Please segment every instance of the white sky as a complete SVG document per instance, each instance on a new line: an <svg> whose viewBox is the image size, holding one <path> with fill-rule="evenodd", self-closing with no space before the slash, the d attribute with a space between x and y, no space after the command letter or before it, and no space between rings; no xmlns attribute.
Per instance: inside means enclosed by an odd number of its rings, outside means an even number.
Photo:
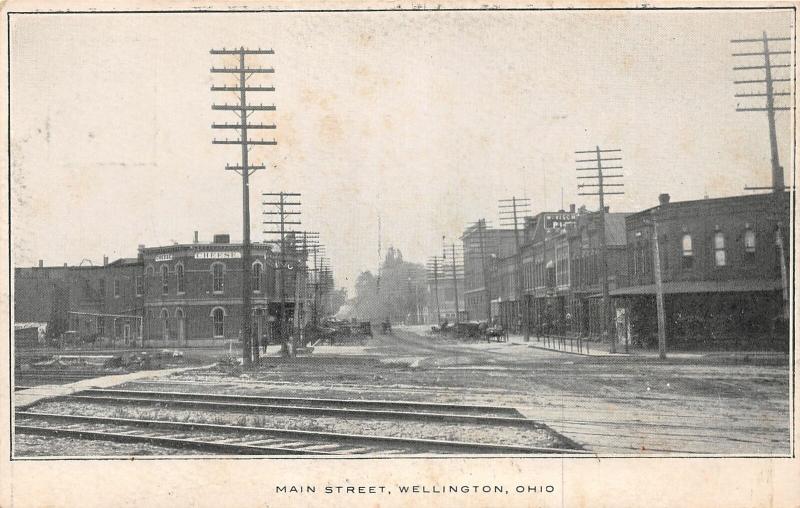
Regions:
<svg viewBox="0 0 800 508"><path fill-rule="evenodd" d="M136 255L136 246L191 242L193 229L207 242L214 233L229 232L235 242L241 239L241 177L222 170L226 162L238 163L239 147L212 145L211 121L236 121L232 113L211 112L210 103L236 100L208 90L211 83L225 80L208 69L224 61L207 53L212 47L272 47L277 54L259 60L277 71L262 81L277 86L262 102L277 104L278 112L251 119L277 122L277 147L255 148L250 161L269 166L252 177L252 240L262 240L260 193L284 190L302 193L304 227L322 233L339 285L351 287L358 272L377 266L377 215L382 215L384 253L389 244L401 249L406 260L422 261L441 251L441 235L456 238L466 223L485 217L496 223L498 198L530 196L534 212L557 209L574 202L596 208L595 198L577 196L574 151L596 146L623 149L626 195L609 198L612 211L633 211L655 205L660 191L680 200L741 194L744 185L770 185L768 127L764 113L737 113L733 66L749 63L732 58L732 38L794 34L791 11L461 12L78 15L12 16L12 193L14 265L24 267L42 259L49 265ZM790 113L779 114L778 140L788 180L792 174Z"/></svg>

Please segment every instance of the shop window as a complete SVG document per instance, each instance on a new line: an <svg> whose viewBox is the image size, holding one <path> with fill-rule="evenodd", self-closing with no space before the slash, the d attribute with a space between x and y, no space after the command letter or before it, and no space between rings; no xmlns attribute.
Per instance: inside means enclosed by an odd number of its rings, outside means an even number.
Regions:
<svg viewBox="0 0 800 508"><path fill-rule="evenodd" d="M185 283L184 268L182 264L178 264L176 267L176 292L180 294L185 293Z"/></svg>
<svg viewBox="0 0 800 508"><path fill-rule="evenodd" d="M715 265L718 267L726 266L726 259L725 238L723 232L716 232L714 236L714 253Z"/></svg>
<svg viewBox="0 0 800 508"><path fill-rule="evenodd" d="M683 268L690 268L693 266L694 258L693 243L692 238L690 234L683 234L681 241L682 263Z"/></svg>

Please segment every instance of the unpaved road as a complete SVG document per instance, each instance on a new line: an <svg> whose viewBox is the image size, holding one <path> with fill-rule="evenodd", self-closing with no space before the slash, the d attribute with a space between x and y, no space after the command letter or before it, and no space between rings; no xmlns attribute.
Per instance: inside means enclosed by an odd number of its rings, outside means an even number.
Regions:
<svg viewBox="0 0 800 508"><path fill-rule="evenodd" d="M292 362L276 361L244 383L256 390L255 384L274 393L370 398L403 399L506 405L516 407L529 418L537 419L600 454L680 454L789 455L789 366L766 366L742 364L711 364L696 360L658 360L642 358L589 357L557 353L506 343L459 343L422 336L405 330L396 330L392 336L376 335L364 351L367 356L333 358L317 356ZM205 381L218 382L215 374Z"/></svg>

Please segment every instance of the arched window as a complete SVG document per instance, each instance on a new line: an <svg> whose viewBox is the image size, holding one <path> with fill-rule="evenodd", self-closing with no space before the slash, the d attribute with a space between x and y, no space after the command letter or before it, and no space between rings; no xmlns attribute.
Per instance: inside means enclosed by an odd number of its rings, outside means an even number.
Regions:
<svg viewBox="0 0 800 508"><path fill-rule="evenodd" d="M169 314L166 309L162 309L160 316L161 323L162 327L162 336L164 340L170 340L169 319Z"/></svg>
<svg viewBox="0 0 800 508"><path fill-rule="evenodd" d="M180 341L184 341L186 337L185 326L185 316L183 311L180 308L175 311L175 315L177 328L177 339Z"/></svg>
<svg viewBox="0 0 800 508"><path fill-rule="evenodd" d="M682 262L682 266L685 268L691 268L693 265L694 254L693 249L693 244L691 235L687 233L684 233L681 240Z"/></svg>
<svg viewBox="0 0 800 508"><path fill-rule="evenodd" d="M185 292L184 273L184 268L182 264L177 264L175 269L176 273L176 292L180 294Z"/></svg>
<svg viewBox="0 0 800 508"><path fill-rule="evenodd" d="M213 332L214 338L219 338L224 337L224 310L221 308L216 308L212 312Z"/></svg>
<svg viewBox="0 0 800 508"><path fill-rule="evenodd" d="M168 268L165 264L160 268L161 274L162 294L167 295L169 291Z"/></svg>
<svg viewBox="0 0 800 508"><path fill-rule="evenodd" d="M714 252L715 264L718 268L726 265L725 237L723 233L718 231L714 235Z"/></svg>
<svg viewBox="0 0 800 508"><path fill-rule="evenodd" d="M224 291L224 278L225 268L224 264L220 263L215 263L212 265L213 287L213 291L216 293L220 293Z"/></svg>
<svg viewBox="0 0 800 508"><path fill-rule="evenodd" d="M259 262L255 262L252 267L252 284L251 284L253 292L261 292L262 264Z"/></svg>

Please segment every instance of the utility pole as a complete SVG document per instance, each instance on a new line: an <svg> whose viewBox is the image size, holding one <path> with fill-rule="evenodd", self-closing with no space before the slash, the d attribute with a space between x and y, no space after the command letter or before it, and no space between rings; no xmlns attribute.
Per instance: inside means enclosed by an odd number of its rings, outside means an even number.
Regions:
<svg viewBox="0 0 800 508"><path fill-rule="evenodd" d="M290 220L293 216L300 215L299 193L277 192L279 193L262 193L262 197L267 200L262 202L262 206L269 207L262 213L269 219L262 222L269 228L263 232L267 235L278 235L278 240L268 240L269 243L278 244L280 248L278 272L280 283L280 292L279 327L282 344L282 355L286 356L290 355L288 340L286 314L286 286L287 250L288 246L287 235L291 233L293 242L296 231L286 227L300 225L300 220Z"/></svg>
<svg viewBox="0 0 800 508"><path fill-rule="evenodd" d="M658 233L658 227L655 209L650 220L653 230L652 237L653 245L652 249L653 257L654 279L656 288L657 320L658 326L659 359L666 359L666 335L664 301L662 279Z"/></svg>
<svg viewBox="0 0 800 508"><path fill-rule="evenodd" d="M522 318L524 339L526 342L530 340L530 331L527 306L523 301L523 273L522 264L521 243L519 234L520 226L520 221L524 221L524 216L530 216L530 198L518 198L513 195L511 199L503 199L499 200L499 208L500 222L501 226L513 226L515 243L516 273L515 282L516 296Z"/></svg>
<svg viewBox="0 0 800 508"><path fill-rule="evenodd" d="M791 50L775 50L770 47L770 42L791 42L791 37L776 37L770 38L764 30L761 38L739 39L732 40L732 44L751 44L758 43L762 48L758 51L750 51L734 53L733 57L744 57L751 61L750 57L759 57L763 59L763 64L738 66L734 67L733 71L757 72L764 71L763 80L759 74L758 79L747 79L733 81L737 85L745 84L750 85L765 85L763 90L734 94L738 98L754 98L761 97L765 98L764 106L742 106L737 104L737 112L767 112L770 142L772 169L772 192L781 192L785 190L783 169L780 165L775 121L775 112L792 110L790 106L775 106L775 97L791 96L789 91L774 91L774 82L791 82L791 77L775 77L773 73L774 69L783 68L791 68L791 63L776 64L771 59L771 55L791 55ZM747 76L751 78L756 76Z"/></svg>
<svg viewBox="0 0 800 508"><path fill-rule="evenodd" d="M253 66L248 67L245 60L247 56L275 54L272 49L247 49L241 47L237 49L210 50L211 55L239 56L238 67L211 68L211 73L229 74L238 75L238 82L235 86L227 85L211 87L211 91L233 92L238 94L238 104L212 104L212 110L233 112L239 116L237 123L212 123L212 129L227 129L238 131L240 138L231 140L213 139L212 144L241 145L241 161L239 165L226 165L225 169L235 171L242 176L243 235L242 248L242 309L241 324L243 347L243 363L246 368L259 361L259 352L257 347L253 348L252 339L251 262L249 192L249 178L255 171L265 169L264 165L251 165L248 160L251 147L262 145L277 145L275 140L257 140L248 138L248 130L263 129L275 129L275 124L250 123L248 119L251 114L257 111L275 111L275 105L251 104L247 103L247 92L274 92L274 86L252 86L247 83L248 79L255 74L270 74L275 72L273 68Z"/></svg>
<svg viewBox="0 0 800 508"><path fill-rule="evenodd" d="M782 307L782 317L788 320L790 315L789 302L789 284L784 254L784 239L781 220L784 215L781 196L787 188L784 182L784 172L779 160L775 116L775 111L788 111L794 108L788 105L776 106L775 97L791 97L789 89L777 91L773 88L776 82L792 83L791 70L788 77L774 77L775 69L791 69L792 63L774 63L771 57L778 54L791 58L791 48L776 50L770 47L770 42L783 43L792 41L792 37L769 37L766 31L762 31L762 38L736 39L730 42L734 44L760 44L760 50L733 53L733 57L744 57L748 63L759 63L759 65L747 65L734 67L733 71L743 71L750 74L747 79L733 81L737 85L765 85L763 89L734 94L738 98L765 98L764 106L743 106L737 104L736 112L767 112L770 143L772 174L772 187L754 186L746 186L744 190L771 190L775 195L775 206L776 236L775 241L781 257ZM752 57L763 59L763 63L753 61ZM754 70L758 75L752 75ZM762 69L764 73L761 80Z"/></svg>
<svg viewBox="0 0 800 508"><path fill-rule="evenodd" d="M459 321L460 313L459 299L458 296L458 277L459 275L463 276L463 263L459 263L456 254L456 247L455 243L451 243L450 248L450 265L452 276L454 290L455 310L455 315L456 333L458 333L458 329L457 325ZM445 246L443 258L446 262L448 254L447 248Z"/></svg>
<svg viewBox="0 0 800 508"><path fill-rule="evenodd" d="M579 195L595 195L599 197L599 209L600 224L599 230L601 249L601 256L600 263L602 283L602 324L601 328L604 338L610 339L610 353L616 353L616 339L609 334L610 310L607 257L607 241L605 231L605 217L606 211L604 197L608 195L619 195L625 193L620 191L607 191L606 187L623 187L623 183L609 183L604 179L621 178L622 174L604 174L603 170L623 170L620 162L613 162L619 165L603 166L603 162L621 161L622 157L604 157L604 154L613 154L620 153L621 149L606 149L602 150L597 145L594 150L575 151L580 156L594 155L594 158L576 159L576 163L581 164L593 163L591 166L577 167L576 171L591 171L597 173L586 176L578 176L578 180L589 180L593 183L578 184L578 189L588 188L596 188L596 192L579 192Z"/></svg>
<svg viewBox="0 0 800 508"><path fill-rule="evenodd" d="M441 266L441 259L436 256L432 256L428 262L428 266L429 280L430 282L431 276L434 283L434 290L437 315L437 325L441 325L441 315L438 284L439 276L439 270Z"/></svg>
<svg viewBox="0 0 800 508"><path fill-rule="evenodd" d="M302 247L300 250L297 264L298 268L297 275L299 288L302 290L296 302L296 307L300 301L300 313L296 313L297 317L296 322L298 323L296 335L300 338L300 345L305 346L307 341L307 337L305 337L303 325L305 324L308 310L307 305L309 298L308 292L309 286L309 279L312 272L308 267L308 263L311 251L318 245L319 233L302 231Z"/></svg>

